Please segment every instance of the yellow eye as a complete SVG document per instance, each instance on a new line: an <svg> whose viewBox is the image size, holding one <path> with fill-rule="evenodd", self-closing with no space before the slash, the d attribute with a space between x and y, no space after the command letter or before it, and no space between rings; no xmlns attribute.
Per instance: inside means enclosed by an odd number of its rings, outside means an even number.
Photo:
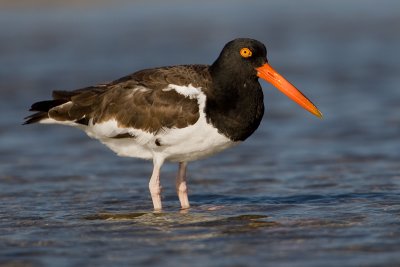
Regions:
<svg viewBox="0 0 400 267"><path fill-rule="evenodd" d="M243 58L247 58L252 56L252 53L250 49L248 48L243 48L240 50L240 54Z"/></svg>

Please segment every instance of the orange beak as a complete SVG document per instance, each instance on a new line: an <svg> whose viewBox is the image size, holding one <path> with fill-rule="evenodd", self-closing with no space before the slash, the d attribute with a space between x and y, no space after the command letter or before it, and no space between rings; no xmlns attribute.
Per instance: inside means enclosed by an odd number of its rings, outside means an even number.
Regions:
<svg viewBox="0 0 400 267"><path fill-rule="evenodd" d="M257 72L257 76L261 78L270 83L299 105L311 113L320 118L322 118L322 114L314 104L304 95L295 87L283 77L272 68L269 64L265 63L265 64L258 68L256 68Z"/></svg>

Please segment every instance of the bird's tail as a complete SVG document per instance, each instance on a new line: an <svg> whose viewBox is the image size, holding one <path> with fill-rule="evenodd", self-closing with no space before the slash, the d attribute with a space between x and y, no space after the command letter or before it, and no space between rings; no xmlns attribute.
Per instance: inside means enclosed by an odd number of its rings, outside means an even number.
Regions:
<svg viewBox="0 0 400 267"><path fill-rule="evenodd" d="M29 111L35 111L37 112L33 114L24 118L25 122L22 124L30 124L40 122L41 120L49 118L48 114L49 110L53 108L68 102L68 100L64 99L56 99L54 100L49 100L37 102L32 105Z"/></svg>

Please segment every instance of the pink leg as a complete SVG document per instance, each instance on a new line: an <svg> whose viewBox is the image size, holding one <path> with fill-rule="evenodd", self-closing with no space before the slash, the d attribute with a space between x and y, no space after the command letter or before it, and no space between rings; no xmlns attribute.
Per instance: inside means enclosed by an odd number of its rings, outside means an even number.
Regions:
<svg viewBox="0 0 400 267"><path fill-rule="evenodd" d="M188 209L190 206L187 193L188 189L187 190L186 177L187 162L180 162L179 165L179 169L178 174L176 180L176 188L179 199L181 204L181 208L184 209Z"/></svg>
<svg viewBox="0 0 400 267"><path fill-rule="evenodd" d="M149 184L149 188L153 203L154 209L155 211L159 211L162 210L161 195L160 174L160 170L162 165L164 161L164 159L156 156L153 159L153 166L154 164L153 171L152 176L151 176Z"/></svg>

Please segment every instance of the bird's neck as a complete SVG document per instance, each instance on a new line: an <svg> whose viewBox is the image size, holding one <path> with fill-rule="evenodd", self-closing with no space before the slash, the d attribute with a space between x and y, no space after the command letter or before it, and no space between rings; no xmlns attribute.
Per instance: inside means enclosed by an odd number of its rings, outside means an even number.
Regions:
<svg viewBox="0 0 400 267"><path fill-rule="evenodd" d="M212 94L213 92L214 97L219 98L232 98L236 97L243 89L243 85L247 82L245 77L249 76L241 74L240 69L234 67L229 64L224 64L224 60L219 59L213 64L209 68L213 83Z"/></svg>
<svg viewBox="0 0 400 267"><path fill-rule="evenodd" d="M261 88L256 77L242 78L246 76L227 69L220 71L211 67L210 71L212 82L211 90L207 93L207 101L205 110L208 120L221 132L233 140L238 141L242 141L252 134L258 126L262 118L264 112L263 95Z"/></svg>

